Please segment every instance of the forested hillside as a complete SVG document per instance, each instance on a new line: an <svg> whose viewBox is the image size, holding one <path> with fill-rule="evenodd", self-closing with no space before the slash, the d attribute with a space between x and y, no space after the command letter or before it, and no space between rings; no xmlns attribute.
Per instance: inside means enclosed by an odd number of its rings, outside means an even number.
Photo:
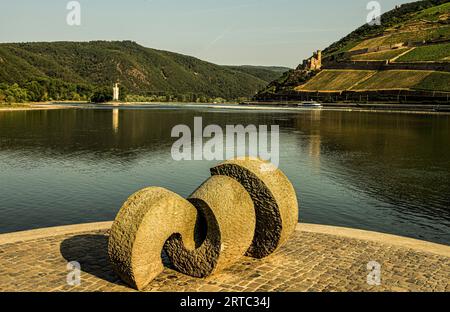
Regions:
<svg viewBox="0 0 450 312"><path fill-rule="evenodd" d="M88 100L93 97L109 99L113 83L120 82L123 101L126 97L147 100L209 101L217 98L229 100L252 96L262 87L280 75L283 70L279 68L243 67L232 67L215 65L192 57L175 53L147 48L130 41L116 42L97 41L91 42L16 43L0 43L0 101Z"/></svg>

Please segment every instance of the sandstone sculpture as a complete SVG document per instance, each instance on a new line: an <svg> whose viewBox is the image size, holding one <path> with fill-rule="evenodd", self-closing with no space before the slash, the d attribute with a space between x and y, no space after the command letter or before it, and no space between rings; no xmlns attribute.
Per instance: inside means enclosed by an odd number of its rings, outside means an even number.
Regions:
<svg viewBox="0 0 450 312"><path fill-rule="evenodd" d="M165 242L175 233L181 235L186 248L195 249L194 237L197 214L195 207L178 195L162 188L150 187L137 192L127 200L118 214L111 229L108 250L110 260L119 276L129 285L138 289L142 289L154 278L162 272L163 268L161 253Z"/></svg>
<svg viewBox="0 0 450 312"><path fill-rule="evenodd" d="M212 175L222 175L232 177L242 184L251 197L255 207L256 215L256 228L253 242L248 251L246 256L257 258L263 258L271 254L283 244L294 230L298 222L298 205L296 193L291 183L281 170L275 168L272 164L263 162L255 158L238 158L223 163L211 169Z"/></svg>
<svg viewBox="0 0 450 312"><path fill-rule="evenodd" d="M266 257L278 249L295 229L298 218L298 204L294 188L285 175L271 164L256 158L238 158L223 163L211 169L212 176L204 183L186 200L174 193L162 188L152 187L141 190L130 197L120 210L112 227L109 241L108 252L113 267L122 280L134 288L143 289L163 270L161 255L163 248L174 267L182 273L196 277L205 277L221 271L240 259L244 255L257 258Z"/></svg>
<svg viewBox="0 0 450 312"><path fill-rule="evenodd" d="M213 176L191 195L188 199L198 210L203 215L207 231L205 239L201 246L193 251L184 248L182 240L178 237L168 240L165 249L169 258L176 269L185 274L196 277L206 277L225 268L244 256L253 239L255 226L255 210L251 198L242 185L233 179L225 176Z"/></svg>

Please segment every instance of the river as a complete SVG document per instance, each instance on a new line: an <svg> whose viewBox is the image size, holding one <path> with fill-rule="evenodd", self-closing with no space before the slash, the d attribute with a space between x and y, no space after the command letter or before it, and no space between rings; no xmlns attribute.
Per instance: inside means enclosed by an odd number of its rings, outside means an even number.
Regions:
<svg viewBox="0 0 450 312"><path fill-rule="evenodd" d="M217 161L175 161L171 156L171 148L176 139L171 137L171 129L178 124L192 125L195 117L203 117L203 125L280 125L280 152L279 165L294 184L300 203L299 221L364 229L406 236L450 245L450 115L358 112L323 110L287 111L279 110L251 110L166 107L123 107L116 109L94 107L90 109L76 109L0 112L0 233L61 225L112 220L127 197L139 189L152 185L165 187L187 197L209 176L209 169Z"/></svg>

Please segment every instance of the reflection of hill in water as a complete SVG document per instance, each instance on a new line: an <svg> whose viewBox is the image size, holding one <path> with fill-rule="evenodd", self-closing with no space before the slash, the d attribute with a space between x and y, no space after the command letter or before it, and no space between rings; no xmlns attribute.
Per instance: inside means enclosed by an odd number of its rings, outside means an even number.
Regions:
<svg viewBox="0 0 450 312"><path fill-rule="evenodd" d="M70 211L72 223L98 220L85 218L95 213L103 218L113 218L111 207L118 207L129 194L145 185L161 185L187 196L208 174L208 167L216 162L174 162L170 155L172 144L176 139L171 137L171 129L176 125L185 124L193 128L194 117L204 116L203 126L217 124L224 128L228 124L280 125L282 131L280 145L281 153L280 166L288 175L303 198L304 214L312 217L306 221L356 227L407 235L447 243L450 223L450 149L448 145L450 133L450 116L322 111L292 112L184 109L149 109L145 110L125 109L65 110L14 112L0 112L0 167L11 180L1 195L10 199L3 202L3 208L24 206L17 213L27 211L35 218L47 218L46 212L51 213L54 222L68 222L66 216L55 217L61 210L58 190L62 188L74 198L82 195L85 205L64 201L65 212ZM22 229L37 222L24 220L16 227ZM27 191L27 196L15 194L18 189ZM87 212L83 208L94 204L95 210ZM12 215L8 222L19 219ZM44 219L41 226L49 226Z"/></svg>
<svg viewBox="0 0 450 312"><path fill-rule="evenodd" d="M172 109L150 110L132 110L89 109L75 110L30 111L0 114L0 148L4 151L27 151L39 157L68 157L72 154L95 161L119 158L123 162L133 161L143 154L166 154L169 159L171 146L176 139L171 137L171 128L183 123L193 128L194 116L204 116L204 125L217 124L224 128L228 124L279 124L282 131L295 138L293 142L303 149L316 165L320 166L322 157L327 159L326 166L339 166L339 170L333 170L332 178L340 178L353 187L402 208L426 209L432 205L434 213L440 213L450 220L450 178L450 148L448 144L450 129L450 116L334 112L324 111L311 111L295 114L264 112L176 110Z"/></svg>
<svg viewBox="0 0 450 312"><path fill-rule="evenodd" d="M171 131L174 126L184 124L193 129L194 117L205 116L204 126L211 124L221 125L225 129L226 124L271 124L273 118L269 115L240 114L239 112L229 112L225 115L221 112L201 112L194 110L184 110L164 109L160 110L108 109L84 109L82 110L66 110L28 111L9 113L0 113L0 149L5 150L28 150L45 154L49 153L55 156L76 153L80 156L87 155L104 159L112 157L133 159L143 152L158 152L167 151L169 158L171 147L176 138L171 138ZM285 120L276 124L287 123L291 124L293 120Z"/></svg>
<svg viewBox="0 0 450 312"><path fill-rule="evenodd" d="M174 119L172 114L148 114L147 112L131 111L120 113L114 110L67 110L20 112L12 114L0 114L1 128L5 135L1 143L2 148L29 147L48 147L65 152L84 150L94 152L106 152L117 149L126 150L131 150L135 148L159 148L151 143L163 137L170 137L170 130L167 126L170 119ZM14 141L9 142L7 137L15 137Z"/></svg>
<svg viewBox="0 0 450 312"><path fill-rule="evenodd" d="M384 202L392 204L399 214L419 215L431 219L445 219L450 221L450 148L449 144L450 124L450 116L391 114L331 112L322 111L320 119L313 115L297 115L295 129L310 137L306 148L314 158L325 158L333 161L326 164L330 166L339 166L339 170L334 170L330 178L337 178L350 186ZM320 156L317 151L317 144L320 144Z"/></svg>

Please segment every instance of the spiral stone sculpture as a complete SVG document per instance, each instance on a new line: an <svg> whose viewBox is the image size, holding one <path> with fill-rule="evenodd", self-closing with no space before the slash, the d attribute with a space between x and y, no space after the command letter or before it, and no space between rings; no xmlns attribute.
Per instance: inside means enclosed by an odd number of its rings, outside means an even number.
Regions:
<svg viewBox="0 0 450 312"><path fill-rule="evenodd" d="M158 275L163 271L161 252L165 251L175 269L182 273L199 278L209 276L228 267L245 255L256 258L263 258L278 250L293 232L298 221L298 204L294 188L286 176L271 164L256 158L238 158L223 163L211 169L212 176L197 189L187 200L172 192L158 187L149 187L134 194L124 203L113 224L109 240L108 253L114 269L124 282L139 290L143 289Z"/></svg>
<svg viewBox="0 0 450 312"><path fill-rule="evenodd" d="M281 245L285 243L289 236L295 229L298 222L298 204L295 190L291 183L282 171L270 164L255 158L238 158L221 164L211 169L211 175L222 175L231 177L243 185L246 190L250 195L252 199L256 213L256 227L253 241L246 255L252 257L260 259L266 257L278 249Z"/></svg>

